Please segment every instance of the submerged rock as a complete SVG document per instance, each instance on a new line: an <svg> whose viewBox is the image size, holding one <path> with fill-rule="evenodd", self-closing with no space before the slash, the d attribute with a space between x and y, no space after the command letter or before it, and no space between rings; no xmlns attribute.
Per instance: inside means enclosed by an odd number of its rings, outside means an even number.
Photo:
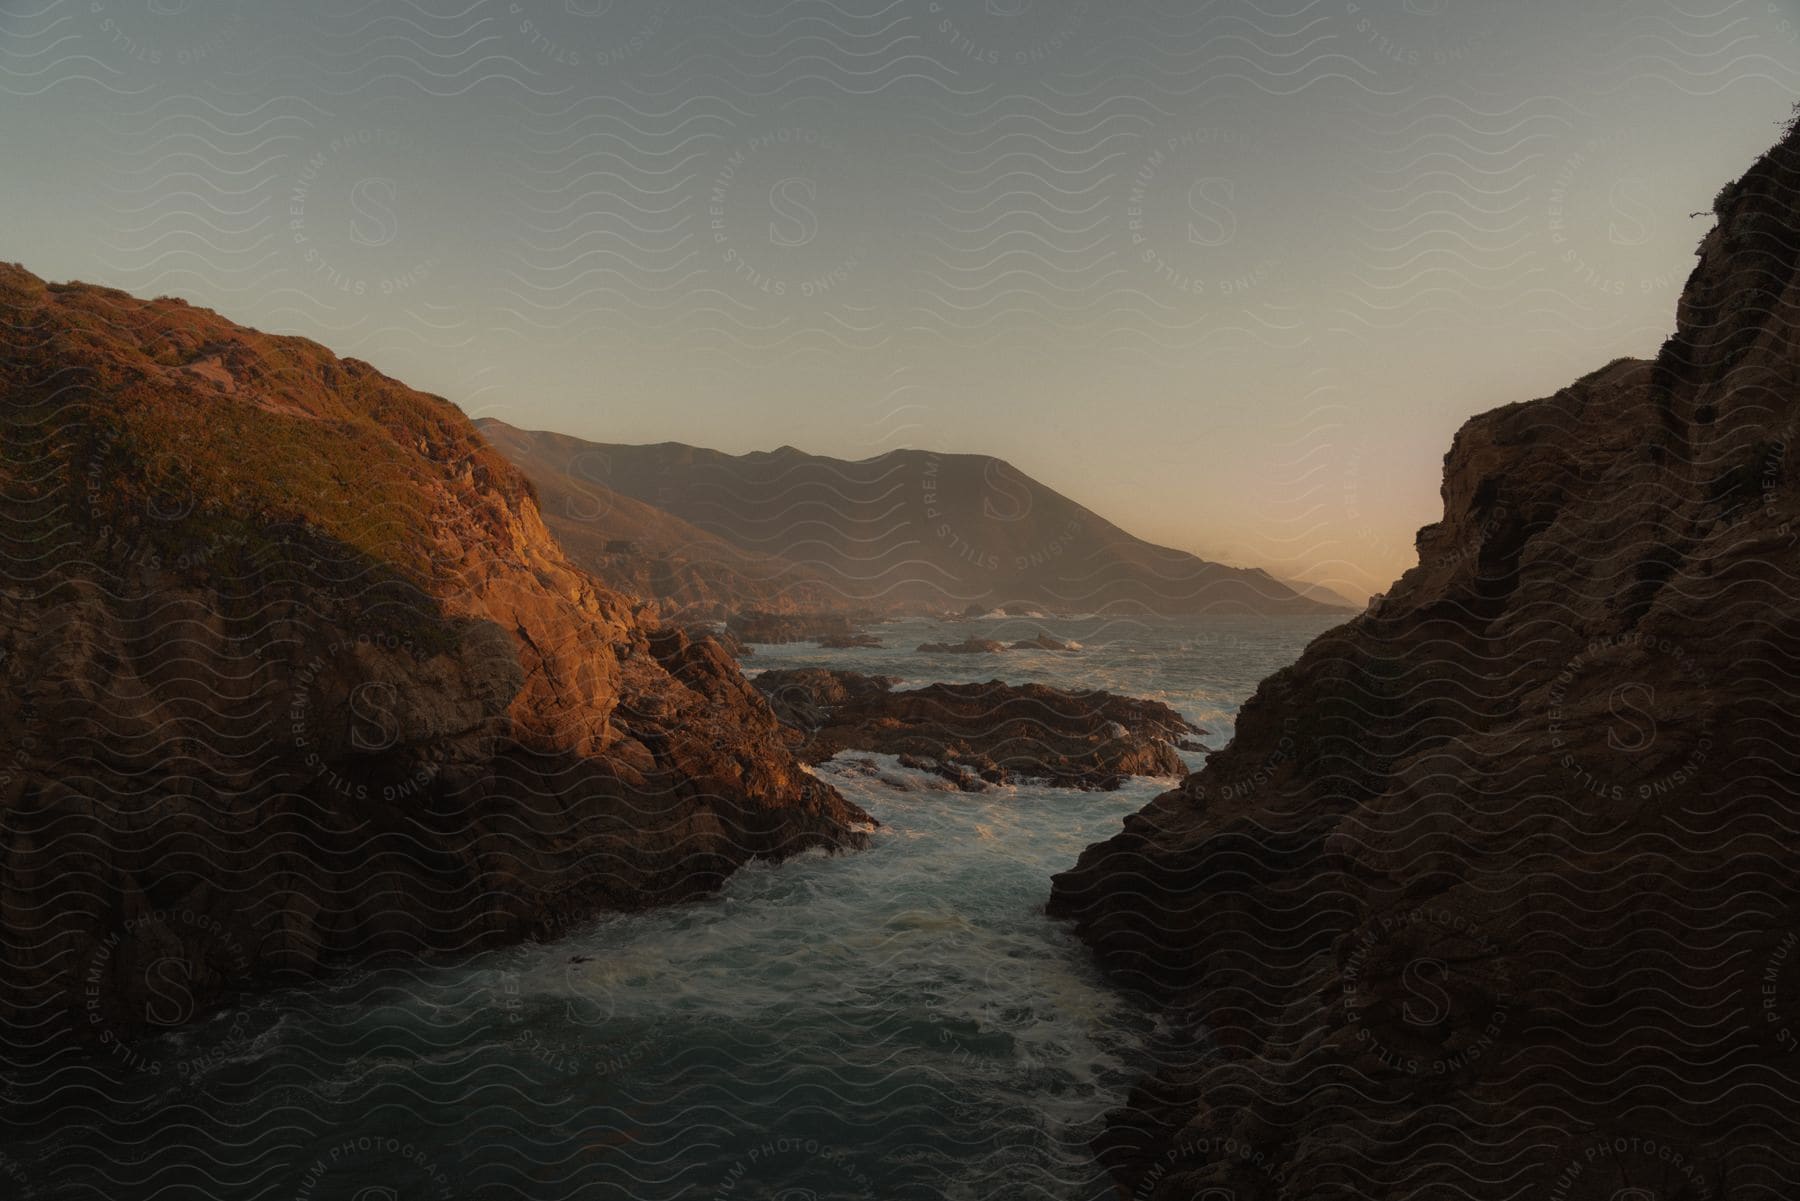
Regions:
<svg viewBox="0 0 1800 1201"><path fill-rule="evenodd" d="M1082 649L1078 644L1061 642L1040 631L1035 637L1013 642L1009 649L1014 650L1046 650L1067 653L1076 653Z"/></svg>
<svg viewBox="0 0 1800 1201"><path fill-rule="evenodd" d="M917 653L926 654L993 654L1005 652L1008 648L1004 643L989 639L979 639L971 637L959 643L926 643L917 647Z"/></svg>
<svg viewBox="0 0 1800 1201"><path fill-rule="evenodd" d="M865 633L856 633L847 635L831 635L817 639L817 645L825 649L847 649L878 648L884 645L879 637Z"/></svg>
<svg viewBox="0 0 1800 1201"><path fill-rule="evenodd" d="M1076 653L1082 649L1078 644L1062 642L1041 631L1031 639L1020 639L1009 644L996 640L971 637L959 643L925 643L917 647L917 653L932 654L996 654L1014 651L1046 650L1064 653Z"/></svg>
<svg viewBox="0 0 1800 1201"><path fill-rule="evenodd" d="M990 785L973 766L965 763L925 758L908 753L897 756L900 765L914 770L927 771L944 779L961 791L972 793L986 791Z"/></svg>
<svg viewBox="0 0 1800 1201"><path fill-rule="evenodd" d="M795 749L807 762L822 762L847 749L901 755L903 765L935 772L968 791L1021 778L1043 779L1062 787L1112 789L1130 775L1181 775L1186 768L1171 742L1202 731L1160 702L1116 696L1105 692L1068 692L1036 684L935 684L923 689L895 691L890 678L821 669L767 671L754 682L768 697L779 719L792 730Z"/></svg>

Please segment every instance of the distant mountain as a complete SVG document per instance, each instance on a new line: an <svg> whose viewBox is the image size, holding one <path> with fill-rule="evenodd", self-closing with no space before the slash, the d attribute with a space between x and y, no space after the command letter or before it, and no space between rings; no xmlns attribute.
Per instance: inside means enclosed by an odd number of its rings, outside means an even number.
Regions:
<svg viewBox="0 0 1800 1201"><path fill-rule="evenodd" d="M778 610L836 607L841 596L813 570L777 557L748 551L646 502L606 486L613 458L596 445L563 434L525 431L490 418L476 423L490 443L531 480L538 493L543 519L573 560L614 586L660 602L667 613L715 617L747 607Z"/></svg>
<svg viewBox="0 0 1800 1201"><path fill-rule="evenodd" d="M703 561L721 578L726 570L790 598L797 587L827 586L838 603L896 609L990 607L1017 603L1065 613L1326 613L1353 607L1308 598L1260 570L1227 567L1145 542L1008 464L990 456L901 449L856 462L808 454L791 447L736 456L674 442L640 446L587 442L561 435L523 431L488 418L476 425L537 484L545 498L546 519L578 562L613 582L628 586L591 554L595 541L639 540L639 552ZM552 498L571 493L597 507L613 496L635 500L680 521L660 525L625 504L592 521L557 514L567 508Z"/></svg>
<svg viewBox="0 0 1800 1201"><path fill-rule="evenodd" d="M1313 582L1275 577L1284 585L1292 589L1301 595L1327 605L1358 610L1366 607L1367 597L1359 601L1333 588Z"/></svg>

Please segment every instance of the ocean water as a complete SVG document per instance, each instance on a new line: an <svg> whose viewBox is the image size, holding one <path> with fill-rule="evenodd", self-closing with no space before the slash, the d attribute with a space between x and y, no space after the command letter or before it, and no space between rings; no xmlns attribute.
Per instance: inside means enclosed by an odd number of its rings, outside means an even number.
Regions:
<svg viewBox="0 0 1800 1201"><path fill-rule="evenodd" d="M1080 945L1041 912L1050 878L1172 781L1140 779L1111 794L1019 786L966 796L884 757L844 755L817 770L884 823L867 852L747 868L713 898L646 914L603 917L553 943L528 944L457 962L348 971L304 989L274 994L131 1050L63 1066L29 1106L0 1149L0 1194L45 1197L347 1199L461 1198L823 1201L835 1198L1109 1198L1112 1192L1085 1145L1132 1079L1153 1021L1103 980ZM758 647L745 667L840 666L898 676L908 684L997 678L1159 697L1225 741L1239 703L1331 621L1311 618L1135 622L1004 618L949 624L913 621L875 627L883 648L828 652L809 645ZM1014 652L999 656L919 656L920 642L1028 638L1040 631L1083 644L1080 653Z"/></svg>
<svg viewBox="0 0 1800 1201"><path fill-rule="evenodd" d="M899 687L922 687L934 682L974 682L998 679L1011 683L1036 682L1069 689L1096 689L1162 701L1210 732L1202 741L1216 749L1229 740L1238 708L1262 679L1294 661L1313 636L1342 622L1342 617L1200 618L1183 619L994 617L953 622L916 619L869 626L867 631L883 641L882 647L835 650L804 643L757 645L742 664L747 676L778 668L829 667L895 677ZM1041 634L1082 647L1077 653L1040 650L1008 651L1002 654L918 654L917 647L930 643L958 643L970 638L1011 643Z"/></svg>

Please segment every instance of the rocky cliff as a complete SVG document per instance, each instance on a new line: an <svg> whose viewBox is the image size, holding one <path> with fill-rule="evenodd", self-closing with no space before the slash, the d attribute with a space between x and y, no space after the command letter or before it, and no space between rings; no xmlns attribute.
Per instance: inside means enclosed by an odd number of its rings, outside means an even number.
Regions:
<svg viewBox="0 0 1800 1201"><path fill-rule="evenodd" d="M122 1046L136 1032L189 1020L235 991L303 980L331 962L386 952L458 951L561 926L595 911L673 900L713 887L744 861L857 843L865 818L785 751L773 714L717 645L658 625L636 604L571 566L543 526L530 486L453 407L301 339L266 336L175 300L144 301L95 286L46 284L16 266L0 265L0 957L0 1048L36 1061L76 1039Z"/></svg>
<svg viewBox="0 0 1800 1201"><path fill-rule="evenodd" d="M1445 459L1443 520L1419 533L1419 562L1369 612L1324 635L1244 706L1232 745L1055 880L1051 912L1069 918L1109 968L1166 1009L1158 1062L1098 1144L1132 1197L1453 1197L1692 1201L1800 1193L1800 791L1800 556L1793 531L1800 504L1791 457L1800 405L1800 137L1790 135L1720 196L1671 337L1653 362L1618 361L1554 395L1471 419Z"/></svg>

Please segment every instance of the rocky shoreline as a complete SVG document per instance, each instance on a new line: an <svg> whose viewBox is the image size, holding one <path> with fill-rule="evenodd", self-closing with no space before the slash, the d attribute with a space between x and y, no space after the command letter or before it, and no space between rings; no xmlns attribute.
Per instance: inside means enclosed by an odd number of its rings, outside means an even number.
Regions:
<svg viewBox="0 0 1800 1201"><path fill-rule="evenodd" d="M898 754L966 789L1030 778L1074 788L1115 788L1126 775L1180 775L1198 729L1156 702L998 682L894 692L887 681L846 672L769 672L752 688L732 661L758 639L867 647L856 613L746 611L719 638L672 624L573 565L543 523L532 484L488 446L456 408L302 339L271 337L175 300L144 301L107 288L48 284L15 266L0 265L0 376L8 444L31 452L0 461L1 736L14 750L0 772L0 1022L57 1052L97 1042L121 1050L141 1034L194 1021L244 993L288 986L371 956L455 954L564 929L595 913L665 904L711 891L747 861L862 846L874 820L804 768L845 748ZM178 1005L161 995L172 972L183 982ZM1042 636L1018 649L1075 649Z"/></svg>
<svg viewBox="0 0 1800 1201"><path fill-rule="evenodd" d="M1206 733L1163 704L1101 692L1072 692L1035 684L934 684L917 690L895 690L892 678L812 668L766 671L752 681L769 699L777 717L790 730L797 755L815 764L847 750L898 755L970 791L1023 779L1042 780L1059 787L1115 790L1127 776L1181 776L1187 769L1176 747Z"/></svg>
<svg viewBox="0 0 1800 1201"><path fill-rule="evenodd" d="M713 889L745 862L861 844L870 819L795 761L769 708L715 641L691 638L571 565L543 525L531 486L449 405L302 339L270 337L175 300L144 301L107 288L50 284L0 263L0 379L6 454L0 457L0 744L10 749L0 769L0 1058L25 1053L42 1067L62 1048L98 1041L118 1047L143 1030L195 1020L235 992L285 986L368 955L461 952L566 926L587 914L670 902Z"/></svg>
<svg viewBox="0 0 1800 1201"><path fill-rule="evenodd" d="M1677 1201L1792 1194L1791 1113L1800 1095L1800 984L1791 950L1800 912L1800 754L1789 734L1800 716L1792 683L1800 654L1800 496L1788 454L1800 428L1800 135L1792 134L1722 193L1669 339L1654 362L1619 361L1550 397L1472 418L1445 457L1443 520L1419 532L1419 562L1365 614L1318 638L1297 663L1267 679L1242 710L1233 743L1055 880L1048 911L1069 921L1114 976L1164 1009L1158 1061L1095 1145L1127 1196L1168 1201L1194 1197L1545 1197L1589 1201L1642 1196Z"/></svg>
<svg viewBox="0 0 1800 1201"><path fill-rule="evenodd" d="M1800 138L1791 134L1721 195L1672 336L1653 361L1618 360L1549 397L1472 418L1445 457L1443 519L1419 532L1420 566L1261 685L1240 713L1233 742L1056 877L1046 909L1090 945L1111 977L1160 1008L1155 1064L1095 1147L1129 1197L1552 1197L1565 1201L1783 1196L1792 1191L1791 1115L1800 1097L1800 760L1794 678L1800 659L1800 495L1787 457L1800 432ZM0 264L0 675L0 1058L54 1077L61 1054L195 1021L242 990L281 987L372 956L459 953L713 890L744 864L863 845L873 820L806 769L846 751L891 754L969 791L1023 779L1102 790L1130 775L1179 776L1199 729L1156 701L993 682L898 689L890 678L810 668L742 676L726 647L760 641L868 645L846 614L746 612L718 640L678 628L574 566L545 527L532 487L451 406L301 339L268 337L182 303L42 280ZM1078 650L1041 638L925 645L927 654Z"/></svg>

